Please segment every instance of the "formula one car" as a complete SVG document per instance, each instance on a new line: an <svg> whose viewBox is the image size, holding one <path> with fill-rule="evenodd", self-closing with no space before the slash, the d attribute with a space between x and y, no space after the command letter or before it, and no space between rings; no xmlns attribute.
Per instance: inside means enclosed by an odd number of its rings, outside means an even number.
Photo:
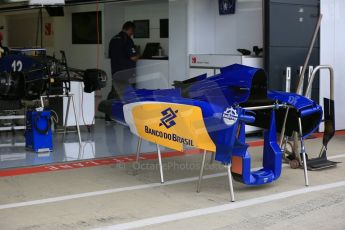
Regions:
<svg viewBox="0 0 345 230"><path fill-rule="evenodd" d="M267 90L267 79L264 70L236 64L221 69L220 74L210 77L203 75L180 82L174 82L174 89L155 90L137 89L128 86L119 99L102 102L99 108L118 122L128 125L132 133L144 139L169 148L182 151L186 145L212 152L215 152L215 159L228 167L228 171L230 186L232 192L231 175L236 180L249 185L261 185L277 180L281 174L282 160L282 152L277 143L276 135L281 129L287 108L289 108L285 133L290 136L295 131L300 134L301 141L318 127L322 117L322 108L310 99L296 94ZM263 167L256 171L251 171L251 161L248 146L245 141L245 129L246 123L264 129Z"/></svg>
<svg viewBox="0 0 345 230"><path fill-rule="evenodd" d="M79 81L84 82L85 87L84 92L91 92L105 87L106 79L106 75L104 71L97 69L82 70L70 68L68 67L66 58L64 52L61 51L62 57L60 61L54 57L46 55L46 49L34 49L11 49L9 54L1 58L0 59L0 97L1 105L0 110L5 110L18 109L21 105L21 100L29 100L38 99L42 95L48 95L53 93L57 90L62 90L67 94L70 90L70 81Z"/></svg>

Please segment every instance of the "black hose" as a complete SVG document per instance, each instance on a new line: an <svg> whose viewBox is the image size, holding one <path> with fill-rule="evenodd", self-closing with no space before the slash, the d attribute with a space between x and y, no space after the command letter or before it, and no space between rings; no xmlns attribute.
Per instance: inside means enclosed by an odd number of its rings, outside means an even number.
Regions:
<svg viewBox="0 0 345 230"><path fill-rule="evenodd" d="M33 125L37 132L42 135L47 135L49 131L49 127L51 126L51 121L48 117L47 121L48 119L47 126L43 129L39 128L37 124L39 119L41 118L41 114L43 113L39 112L38 112L35 117L34 120Z"/></svg>

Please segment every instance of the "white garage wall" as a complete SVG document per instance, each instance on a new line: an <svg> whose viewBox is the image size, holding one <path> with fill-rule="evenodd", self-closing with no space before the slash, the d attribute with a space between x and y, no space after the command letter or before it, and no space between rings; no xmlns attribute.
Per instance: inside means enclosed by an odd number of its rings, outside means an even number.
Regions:
<svg viewBox="0 0 345 230"><path fill-rule="evenodd" d="M188 21L188 36L189 54L239 54L235 49L242 48L251 50L253 46L257 45L261 47L263 46L262 1L263 0L238 0L236 6L236 12L232 15L219 15L217 0L189 0Z"/></svg>
<svg viewBox="0 0 345 230"><path fill-rule="evenodd" d="M106 70L110 75L110 66L107 57L108 42L112 36L120 30L123 22L130 19L143 19L150 15L156 14L156 16L150 16L153 37L158 40L158 28L159 18L165 18L169 15L170 36L169 40L165 39L159 39L167 53L170 53L169 66L169 84L176 80L182 80L188 78L188 54L192 53L229 54L237 53L236 49L240 47L250 49L255 45L262 46L262 18L261 0L238 0L236 14L224 16L220 16L218 12L218 0L171 0L169 2L155 1L139 2L128 5L120 3L108 4L100 4L103 20L103 44L99 46L100 58L99 63L99 67ZM65 17L58 17L54 18L54 50L56 53L63 48L65 50L71 66L79 68L85 68L96 67L96 57L97 45L75 45L71 44L71 13L75 12L92 11L96 9L96 5L86 5L84 6L75 6L65 8ZM140 44L143 49L146 39L136 39L136 43ZM108 89L104 89L102 94L104 98Z"/></svg>
<svg viewBox="0 0 345 230"><path fill-rule="evenodd" d="M63 17L54 17L54 52L59 56L60 49L65 51L69 66L71 67L83 69L94 68L98 68L106 71L109 77L110 75L110 65L109 60L104 58L105 47L104 42L104 30L105 26L104 19L104 5L102 4L99 5L99 10L102 11L102 44L72 44L72 13L80 12L95 11L97 10L97 6L94 4L89 5L81 5L64 8L65 16ZM102 89L98 97L96 97L96 108L101 100L105 99L110 89L111 82L108 78L108 83L105 89ZM103 114L97 112L95 116L103 116ZM93 119L85 118L86 122ZM84 113L86 113L87 109L83 109ZM88 103L85 100L84 103Z"/></svg>
<svg viewBox="0 0 345 230"><path fill-rule="evenodd" d="M335 75L335 102L336 124L336 130L345 129L345 110L343 104L345 100L345 95L343 92L345 88L345 82L344 78L345 68L344 62L345 58L345 47L344 43L345 39L345 20L344 16L345 6L345 1L335 0L321 0L321 10L323 17L321 27L321 41L320 58L321 56L320 64L328 64L333 66ZM329 97L329 79L327 71L322 71L320 81L320 103L323 97Z"/></svg>
<svg viewBox="0 0 345 230"><path fill-rule="evenodd" d="M169 83L172 84L174 80L185 80L188 76L188 51L188 19L187 17L188 13L188 9L190 6L188 0L169 0L169 55Z"/></svg>
<svg viewBox="0 0 345 230"><path fill-rule="evenodd" d="M109 25L104 27L104 44L106 48L105 47L104 53L104 57L108 58L108 49L109 43L112 37L118 33L122 28L122 26L125 20L125 4L120 4L112 3L110 4L106 4L106 6L104 9L104 21L105 25Z"/></svg>
<svg viewBox="0 0 345 230"><path fill-rule="evenodd" d="M68 60L70 66L77 68L96 68L97 64L97 48L99 51L99 68L103 68L107 69L106 61L103 57L104 49L104 44L72 44L72 25L71 21L72 13L79 12L96 11L96 5L77 5L79 6L67 7L65 9L65 17L54 17L54 50L57 54L61 50L65 50ZM103 6L101 3L99 10L102 11L102 27L104 28L104 21ZM104 37L104 30L103 31L102 37Z"/></svg>
<svg viewBox="0 0 345 230"><path fill-rule="evenodd" d="M122 26L125 21L142 20L150 20L150 39L140 38L133 38L135 44L140 46L142 53L144 49L147 42L159 42L168 55L169 49L168 43L168 38L160 38L160 24L159 26L160 19L165 19L169 17L168 6L168 0L155 1L151 0L146 2L120 3L111 3L105 4L105 23L106 27L105 34L105 42L106 46L108 46L110 39L119 32L121 31Z"/></svg>
<svg viewBox="0 0 345 230"><path fill-rule="evenodd" d="M4 30L0 30L4 35L4 45L12 47L32 47L36 46L36 35L37 29L38 9L33 10L26 10L25 13L21 12L4 13L0 15L0 26L4 26ZM47 35L43 34L43 43L45 47L49 49L53 47L53 35L45 36ZM43 31L45 23L53 23L53 19L47 15L45 11L43 11ZM38 44L40 46L40 33L39 31Z"/></svg>
<svg viewBox="0 0 345 230"><path fill-rule="evenodd" d="M143 52L147 42L159 42L167 55L169 51L168 38L160 38L160 19L165 19L169 17L168 6L168 1L162 0L160 4L156 3L141 4L130 6L125 7L125 21L139 20L146 19L150 20L150 39L138 38L134 38L135 45L140 45L141 49L141 52Z"/></svg>

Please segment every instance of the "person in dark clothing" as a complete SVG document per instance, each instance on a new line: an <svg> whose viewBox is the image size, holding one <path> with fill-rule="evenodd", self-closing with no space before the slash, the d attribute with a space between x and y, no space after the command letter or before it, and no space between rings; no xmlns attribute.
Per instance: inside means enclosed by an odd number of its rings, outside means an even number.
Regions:
<svg viewBox="0 0 345 230"><path fill-rule="evenodd" d="M111 60L112 84L112 88L108 95L107 99L117 99L121 98L123 92L128 85L135 87L135 72L136 62L139 57L136 51L133 40L131 38L134 33L135 26L133 22L127 21L123 26L121 31L111 39L109 46L109 57ZM106 116L106 121L112 120L107 116Z"/></svg>
<svg viewBox="0 0 345 230"><path fill-rule="evenodd" d="M111 91L108 96L108 99L111 99L119 97L121 92L116 92L120 90L121 86L125 84L135 86L135 72L136 62L139 57L136 51L133 40L131 38L134 32L135 26L133 22L127 21L123 26L122 31L113 37L110 42L109 47L109 57L111 60L111 70L113 79L113 83Z"/></svg>

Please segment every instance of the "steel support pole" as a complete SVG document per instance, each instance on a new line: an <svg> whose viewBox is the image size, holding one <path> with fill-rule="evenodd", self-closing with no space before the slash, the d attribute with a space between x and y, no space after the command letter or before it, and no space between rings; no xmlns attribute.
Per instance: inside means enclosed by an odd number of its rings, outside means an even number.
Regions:
<svg viewBox="0 0 345 230"><path fill-rule="evenodd" d="M140 162L139 161L140 155L141 146L142 142L142 138L139 137L138 144L137 142L136 157L136 163Z"/></svg>
<svg viewBox="0 0 345 230"><path fill-rule="evenodd" d="M163 185L164 181L163 168L162 163L161 152L160 147L157 143L157 151L159 164L160 174L161 182Z"/></svg>
<svg viewBox="0 0 345 230"><path fill-rule="evenodd" d="M200 170L199 178L197 186L197 193L199 193L201 188L201 185L203 174L205 164L207 151L205 149L203 154L202 161L202 162Z"/></svg>
<svg viewBox="0 0 345 230"><path fill-rule="evenodd" d="M226 166L227 170L229 185L230 194L230 198L231 202L234 202L235 200L233 186L232 178L231 167L231 163Z"/></svg>
<svg viewBox="0 0 345 230"><path fill-rule="evenodd" d="M74 94L70 95L72 100L72 103L74 114L76 124L79 141L80 146L81 144L81 136L79 124L77 115L76 110L74 99L74 95L72 95Z"/></svg>
<svg viewBox="0 0 345 230"><path fill-rule="evenodd" d="M299 125L300 142L301 144L301 152L303 161L303 165L305 181L305 185L308 186L309 186L308 174L307 167L306 153L305 148L304 142L302 129L302 125L301 118L298 119Z"/></svg>
<svg viewBox="0 0 345 230"><path fill-rule="evenodd" d="M68 98L67 102L67 105L65 117L64 126L63 139L63 143L65 140L65 138L67 130L67 125L69 113L71 99L68 95L67 98Z"/></svg>

